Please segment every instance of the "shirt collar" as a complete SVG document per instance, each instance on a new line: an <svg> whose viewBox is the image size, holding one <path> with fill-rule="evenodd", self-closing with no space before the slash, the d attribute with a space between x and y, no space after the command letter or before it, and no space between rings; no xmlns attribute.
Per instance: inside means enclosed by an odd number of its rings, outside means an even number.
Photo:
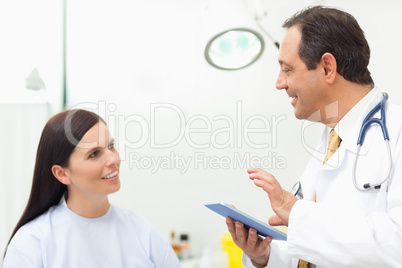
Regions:
<svg viewBox="0 0 402 268"><path fill-rule="evenodd" d="M363 118L368 112L364 112L369 108L370 104L374 102L378 95L380 90L376 87L371 90L340 120L336 126L335 130L342 140L343 145L349 148L356 147L358 133L360 129ZM328 133L330 130L328 127Z"/></svg>

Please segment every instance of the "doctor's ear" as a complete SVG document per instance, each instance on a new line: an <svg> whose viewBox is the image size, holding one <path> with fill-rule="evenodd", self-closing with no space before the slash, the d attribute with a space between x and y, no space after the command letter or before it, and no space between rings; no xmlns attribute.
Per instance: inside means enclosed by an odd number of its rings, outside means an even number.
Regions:
<svg viewBox="0 0 402 268"><path fill-rule="evenodd" d="M69 185L71 182L70 178L68 175L68 171L64 168L59 165L53 165L52 168L52 172L53 174L56 178L58 180L62 183L66 185Z"/></svg>
<svg viewBox="0 0 402 268"><path fill-rule="evenodd" d="M337 63L335 57L330 53L324 53L322 57L321 58L321 63L324 71L325 77L328 83L332 84L334 82L337 72Z"/></svg>

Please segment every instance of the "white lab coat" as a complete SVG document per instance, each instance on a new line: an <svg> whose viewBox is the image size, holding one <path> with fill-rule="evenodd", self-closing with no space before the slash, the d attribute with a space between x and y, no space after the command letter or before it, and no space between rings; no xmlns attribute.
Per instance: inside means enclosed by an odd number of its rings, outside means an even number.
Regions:
<svg viewBox="0 0 402 268"><path fill-rule="evenodd" d="M389 180L379 189L364 191L357 190L354 186L352 179L353 162L356 152L356 144L361 125L365 117L382 99L382 93L377 91L356 122L355 127L347 136L340 135L343 143L325 165L321 164L325 155L329 129L325 130L319 146L313 156L300 179L303 188L304 200L298 201L292 209L290 216L287 242L276 241L272 243L270 260L267 267L297 267L298 258L317 264L317 268L326 267L402 267L402 107L391 104L387 104L386 117L392 155L392 168ZM381 181L387 173L388 159L381 129L377 124L370 126L359 154L357 166L357 180L359 185L369 182ZM317 192L317 202L313 201ZM379 113L374 116L379 118ZM337 127L342 128L342 124Z"/></svg>

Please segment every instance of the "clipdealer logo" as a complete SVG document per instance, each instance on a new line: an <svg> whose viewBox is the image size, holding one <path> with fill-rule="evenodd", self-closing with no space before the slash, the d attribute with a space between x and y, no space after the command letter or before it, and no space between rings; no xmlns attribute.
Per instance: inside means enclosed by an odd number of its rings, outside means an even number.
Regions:
<svg viewBox="0 0 402 268"><path fill-rule="evenodd" d="M153 173L163 170L176 170L183 174L190 169L244 169L252 166L267 169L287 169L286 158L268 149L277 147L278 137L278 129L281 123L286 119L286 115L273 115L269 117L257 114L245 116L241 100L236 103L235 110L231 113L209 116L198 114L187 116L180 107L170 103L151 103L146 114L119 114L116 104L101 101L97 103L82 103L75 105L70 109L85 109L96 113L106 121L109 129L116 142L115 146L119 152L122 161L128 161L129 169L148 170ZM264 154L254 155L248 151L257 149ZM226 153L222 155L223 149Z"/></svg>
<svg viewBox="0 0 402 268"><path fill-rule="evenodd" d="M325 126L322 122L337 119L339 115L339 101L334 101L334 102L327 104L322 111L319 110L310 115L307 120L303 120L301 128L301 143L306 152L314 158L320 161L323 160L327 152L327 147L317 147L317 140L319 140L323 137L317 135L317 134L322 135L324 130ZM340 157L339 152L335 154L331 157L330 161L326 162L326 165L333 167L337 167L340 163ZM338 123L334 128L338 134L342 130Z"/></svg>

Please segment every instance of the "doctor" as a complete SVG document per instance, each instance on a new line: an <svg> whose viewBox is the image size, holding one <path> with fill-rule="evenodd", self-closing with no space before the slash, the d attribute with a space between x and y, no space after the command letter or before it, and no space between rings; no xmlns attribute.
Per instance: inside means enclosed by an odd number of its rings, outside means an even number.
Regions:
<svg viewBox="0 0 402 268"><path fill-rule="evenodd" d="M303 10L285 22L284 26L287 30L279 52L280 72L275 86L279 89L284 89L289 96L297 118L322 123L326 126L318 147L307 166L300 179L305 199L299 200L289 192L283 190L275 177L264 170L253 168L248 170L250 179L267 193L275 215L268 220L271 225L288 225L288 238L286 242L260 238L254 229L246 230L240 222L235 223L228 217L226 223L235 243L244 251L243 262L247 267L402 267L402 108L391 104L386 105L386 123L390 139L392 166L389 178L379 187L362 191L355 187L352 177L357 140L364 118L383 98L382 93L376 88L367 68L369 62L370 50L362 30L354 18L348 13L335 9L317 6ZM379 183L387 176L388 158L380 125L373 124L368 130L360 152L356 172L356 183L362 187L366 182ZM330 135L339 135L340 146L324 164ZM380 117L380 113L376 112L375 117Z"/></svg>

